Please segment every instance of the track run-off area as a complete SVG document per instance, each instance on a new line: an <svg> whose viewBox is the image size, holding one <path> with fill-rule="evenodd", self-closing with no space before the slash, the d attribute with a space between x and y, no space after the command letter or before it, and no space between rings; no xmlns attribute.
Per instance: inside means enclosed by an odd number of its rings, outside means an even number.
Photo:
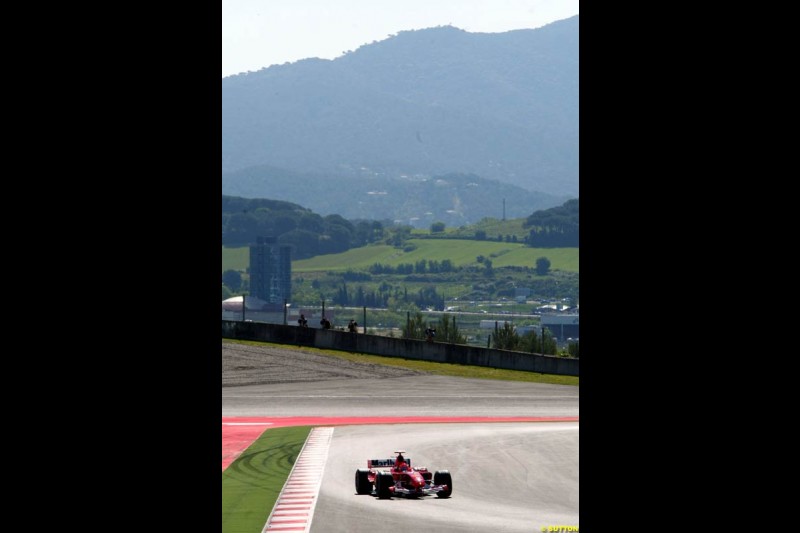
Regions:
<svg viewBox="0 0 800 533"><path fill-rule="evenodd" d="M249 367L246 384L222 387L222 468L223 472L257 439L270 441L270 429L303 426L313 427L304 447L308 447L316 430L326 432L312 439L316 443L324 440L325 446L304 459L300 453L287 478L276 505L263 509L262 531L359 532L429 529L442 533L482 531L525 533L557 527L578 529L579 404L577 386L462 378L392 370L383 375L379 369L335 362L328 368L326 358L296 352L280 354L280 348L263 348L272 369L261 377ZM391 456L394 450L405 450L415 466L427 466L431 471L450 470L454 487L451 498L426 497L418 499L393 498L387 501L355 493L354 476L356 468L365 468L367 459ZM276 380L283 358L291 364L292 380ZM250 345L245 354L254 361L259 356ZM337 372L336 365L344 367L344 372Z"/></svg>

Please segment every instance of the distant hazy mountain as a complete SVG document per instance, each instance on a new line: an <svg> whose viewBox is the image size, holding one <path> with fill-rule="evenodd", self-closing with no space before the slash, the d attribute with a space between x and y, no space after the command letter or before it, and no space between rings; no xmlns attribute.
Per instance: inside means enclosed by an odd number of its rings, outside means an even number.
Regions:
<svg viewBox="0 0 800 533"><path fill-rule="evenodd" d="M445 222L449 227L475 223L485 217L502 218L505 199L505 214L507 218L526 217L535 211L563 204L568 197L532 192L513 185L483 179L475 175L465 174L447 174L430 178L350 176L333 177L319 174L293 172L268 166L258 166L222 174L222 194L248 198L258 198L268 195L273 199L300 204L323 216L337 214L347 219L393 220L418 227L429 227L431 223L438 221Z"/></svg>
<svg viewBox="0 0 800 533"><path fill-rule="evenodd" d="M450 26L403 32L387 39L367 45L334 60L308 59L222 79L222 170L228 173L228 194L243 194L235 180L243 175L231 172L264 164L290 172L376 179L375 190L381 190L380 181L389 178L417 179L448 174L470 174L561 197L578 195L578 16L535 29L489 34L467 32ZM266 189L247 193L263 197L280 198L275 190ZM321 212L309 199L299 202ZM532 205L516 216L530 215ZM308 184L307 194L313 194L316 186ZM339 205L335 211L347 216Z"/></svg>

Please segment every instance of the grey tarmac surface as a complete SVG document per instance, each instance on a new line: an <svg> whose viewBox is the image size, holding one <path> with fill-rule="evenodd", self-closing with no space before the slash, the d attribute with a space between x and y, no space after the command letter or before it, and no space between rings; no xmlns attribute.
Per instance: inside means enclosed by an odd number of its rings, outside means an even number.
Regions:
<svg viewBox="0 0 800 533"><path fill-rule="evenodd" d="M578 416L579 387L572 386L449 377L378 365L355 363L332 357L269 346L261 347L223 343L222 353L223 365L222 416L555 416Z"/></svg>
<svg viewBox="0 0 800 533"><path fill-rule="evenodd" d="M435 531L439 533L487 532L530 533L542 531L542 526L579 526L578 422L546 422L534 423L444 424L345 426L335 428L310 533L397 531ZM430 496L417 499L397 498L382 501L371 495L357 495L353 484L356 468L366 468L366 459L391 457L396 449L405 450L415 466L426 466L432 471L449 469L453 480L453 495L446 499Z"/></svg>
<svg viewBox="0 0 800 533"><path fill-rule="evenodd" d="M364 363L355 363L343 359L321 355L308 351L287 349L276 346L254 346L223 342L222 347L222 387L242 385L315 382L322 380L351 378L358 379L394 377L417 375L421 372L394 367Z"/></svg>
<svg viewBox="0 0 800 533"><path fill-rule="evenodd" d="M461 423L336 426L311 527L311 533L354 533L382 531L405 531L534 533L546 526L578 526L578 422L504 423L466 424ZM571 386L448 377L378 365L362 364L274 346L258 347L223 343L222 416L579 416L579 387ZM451 471L454 488L452 498L440 499L434 496L415 500L399 498L384 500L355 493L354 470L365 467L368 458L390 457L396 449L405 449L415 465Z"/></svg>

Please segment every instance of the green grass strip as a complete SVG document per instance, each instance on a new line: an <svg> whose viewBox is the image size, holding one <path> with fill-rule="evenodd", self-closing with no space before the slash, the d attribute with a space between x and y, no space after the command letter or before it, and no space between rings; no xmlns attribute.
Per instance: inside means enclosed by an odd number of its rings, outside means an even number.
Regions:
<svg viewBox="0 0 800 533"><path fill-rule="evenodd" d="M234 461L227 468L222 474L222 533L260 533L305 442L312 426L298 426L277 428L267 430Z"/></svg>
<svg viewBox="0 0 800 533"><path fill-rule="evenodd" d="M489 379L579 386L579 376L568 376L522 371L490 368L486 367L435 362L338 351L262 342L226 339L222 341L257 346L274 346L283 349L301 351L344 359L351 361L378 364L417 370L439 375L467 378Z"/></svg>

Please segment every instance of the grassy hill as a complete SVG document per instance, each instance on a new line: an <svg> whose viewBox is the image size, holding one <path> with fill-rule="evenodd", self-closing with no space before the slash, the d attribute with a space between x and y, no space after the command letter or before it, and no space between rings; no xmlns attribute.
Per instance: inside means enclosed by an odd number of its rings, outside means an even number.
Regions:
<svg viewBox="0 0 800 533"><path fill-rule="evenodd" d="M531 229L522 227L526 218L517 218L505 220L505 221L491 217L487 217L474 224L457 227L447 227L443 233L439 234L431 234L429 228L420 228L412 230L412 235L416 237L425 238L455 238L474 239L476 231L483 230L489 239L496 240L498 235L507 236L516 236L520 243L529 233Z"/></svg>
<svg viewBox="0 0 800 533"><path fill-rule="evenodd" d="M230 247L222 246L222 271L233 269L231 270L245 271L249 266L249 247L245 246L239 247Z"/></svg>
<svg viewBox="0 0 800 533"><path fill-rule="evenodd" d="M449 259L456 267L476 263L477 256L482 255L491 260L494 267L517 266L534 267L537 258L545 256L551 261L551 269L579 273L579 248L531 248L522 244L452 239L409 239L406 244L417 246L414 250L406 252L388 245L375 245L352 249L343 253L317 256L313 258L292 262L292 270L296 273L343 271L350 269L363 270L376 263L394 266L405 263L415 263L423 259L438 261ZM230 248L222 247L222 269L246 270L249 262L249 251L248 247Z"/></svg>

